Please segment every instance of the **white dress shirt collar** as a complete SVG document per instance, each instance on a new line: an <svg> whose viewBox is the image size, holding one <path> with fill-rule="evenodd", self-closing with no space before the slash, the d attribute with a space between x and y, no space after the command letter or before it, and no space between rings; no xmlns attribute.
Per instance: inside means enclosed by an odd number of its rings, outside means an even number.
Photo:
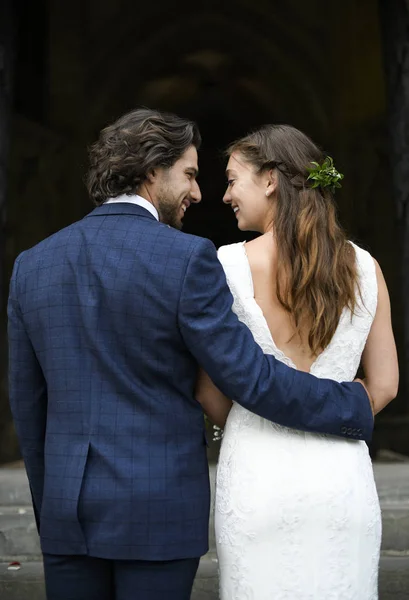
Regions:
<svg viewBox="0 0 409 600"><path fill-rule="evenodd" d="M153 204L142 197L138 195L126 195L126 194L113 198L109 198L104 204L123 202L135 204L142 207L147 210L159 221L159 215L157 210Z"/></svg>

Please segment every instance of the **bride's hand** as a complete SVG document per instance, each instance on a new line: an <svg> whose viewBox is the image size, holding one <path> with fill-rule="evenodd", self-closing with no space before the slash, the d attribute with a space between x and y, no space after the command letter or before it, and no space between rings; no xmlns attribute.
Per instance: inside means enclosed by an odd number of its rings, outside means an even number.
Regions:
<svg viewBox="0 0 409 600"><path fill-rule="evenodd" d="M360 383L364 388L367 394L369 399L372 412L375 417L375 408L374 401L364 380L360 379L361 378L357 378L353 381Z"/></svg>

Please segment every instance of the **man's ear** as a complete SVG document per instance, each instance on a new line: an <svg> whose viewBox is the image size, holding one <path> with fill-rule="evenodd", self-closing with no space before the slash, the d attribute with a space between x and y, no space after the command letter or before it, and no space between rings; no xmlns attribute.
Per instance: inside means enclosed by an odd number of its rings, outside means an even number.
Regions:
<svg viewBox="0 0 409 600"><path fill-rule="evenodd" d="M153 169L146 174L146 178L150 184L156 183L155 182L157 178L157 174L155 170Z"/></svg>

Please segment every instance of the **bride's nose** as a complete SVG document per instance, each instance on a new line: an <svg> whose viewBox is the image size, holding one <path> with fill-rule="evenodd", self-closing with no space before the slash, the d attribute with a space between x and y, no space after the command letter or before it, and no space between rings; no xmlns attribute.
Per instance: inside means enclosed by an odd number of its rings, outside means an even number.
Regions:
<svg viewBox="0 0 409 600"><path fill-rule="evenodd" d="M227 189L222 199L225 204L230 204L232 200L231 197L231 193L230 195L229 189Z"/></svg>

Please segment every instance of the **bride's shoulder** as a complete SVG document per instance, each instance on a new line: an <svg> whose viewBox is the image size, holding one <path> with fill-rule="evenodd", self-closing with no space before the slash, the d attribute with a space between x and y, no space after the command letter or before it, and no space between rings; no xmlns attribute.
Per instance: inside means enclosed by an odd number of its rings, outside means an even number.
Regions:
<svg viewBox="0 0 409 600"><path fill-rule="evenodd" d="M244 242L238 242L240 243L235 243L219 247L217 252L219 260L223 265L228 265L232 263L236 263L239 260L243 253Z"/></svg>
<svg viewBox="0 0 409 600"><path fill-rule="evenodd" d="M376 266L376 260L372 256L369 251L363 248L354 242L350 241L349 242L355 253L355 257L358 268L362 271L369 273L375 274Z"/></svg>
<svg viewBox="0 0 409 600"><path fill-rule="evenodd" d="M355 252L355 259L359 285L359 294L357 291L357 299L358 305L362 306L365 310L362 314L368 314L373 317L376 312L378 297L378 291L380 276L380 269L377 262L368 251L350 240L351 246Z"/></svg>
<svg viewBox="0 0 409 600"><path fill-rule="evenodd" d="M245 242L241 242L222 246L218 250L218 257L224 271L229 286L235 300L236 301L243 295L243 286L246 279L246 268L248 271L244 246Z"/></svg>

